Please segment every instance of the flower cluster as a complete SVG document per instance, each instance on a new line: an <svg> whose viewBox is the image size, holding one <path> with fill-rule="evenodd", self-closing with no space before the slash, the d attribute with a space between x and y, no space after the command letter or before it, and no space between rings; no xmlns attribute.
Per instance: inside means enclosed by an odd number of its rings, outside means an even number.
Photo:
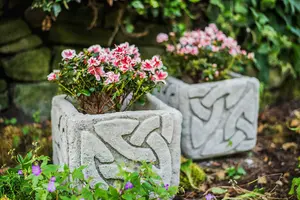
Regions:
<svg viewBox="0 0 300 200"><path fill-rule="evenodd" d="M99 45L94 45L76 54L75 50L67 49L62 52L62 63L59 71L56 70L48 75L48 80L57 82L61 87L64 92L78 99L82 109L87 113L95 114L108 112L112 110L119 111L123 105L124 100L130 96L131 97L129 106L145 94L152 91L160 83L164 83L168 73L164 71L166 69L158 56L155 56L151 59L141 60L138 48L127 43L124 43L117 46L113 49L103 48ZM91 104L96 105L96 107L90 107Z"/></svg>
<svg viewBox="0 0 300 200"><path fill-rule="evenodd" d="M240 72L243 70L243 66L254 60L254 53L249 53L241 48L236 41L231 37L226 36L223 32L218 29L215 24L208 24L210 25L203 30L197 30L184 32L182 36L177 37L173 31L168 35L164 33L157 34L157 42L165 45L166 49L166 53L165 60L168 65L174 69L173 73L178 74L189 75L193 80L193 82L217 80L219 79L223 79L228 71L235 70Z"/></svg>

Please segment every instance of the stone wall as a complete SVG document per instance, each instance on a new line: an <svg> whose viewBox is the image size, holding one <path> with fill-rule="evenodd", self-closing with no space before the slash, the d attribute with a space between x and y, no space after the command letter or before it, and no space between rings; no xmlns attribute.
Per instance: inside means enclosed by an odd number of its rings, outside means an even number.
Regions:
<svg viewBox="0 0 300 200"><path fill-rule="evenodd" d="M43 119L48 119L50 115L51 98L58 93L57 87L53 84L47 82L47 75L54 69L58 67L58 63L61 58L61 51L66 48L73 48L79 50L93 44L99 44L106 47L108 46L108 41L114 30L114 25L117 14L117 9L103 6L100 10L96 27L88 31L88 27L92 20L91 9L83 5L72 5L70 11L64 10L53 23L49 31L42 31L42 23L46 16L41 10L32 10L30 7L31 0L18 1L16 0L0 0L0 106L0 116L8 117L17 116L23 121L30 119L34 112L39 111ZM165 25L160 24L149 21L142 21L140 20L135 23L137 30L143 30L149 26L149 34L140 38L133 38L119 30L114 39L113 44L127 41L138 46L144 59L156 54L160 54L163 50L155 42L156 35L160 32L164 32L168 31Z"/></svg>

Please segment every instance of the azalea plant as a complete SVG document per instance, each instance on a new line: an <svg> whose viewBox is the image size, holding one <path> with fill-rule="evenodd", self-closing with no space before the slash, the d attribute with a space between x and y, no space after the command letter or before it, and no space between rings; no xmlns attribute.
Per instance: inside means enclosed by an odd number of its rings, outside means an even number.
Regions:
<svg viewBox="0 0 300 200"><path fill-rule="evenodd" d="M138 100L142 98L145 94L150 92L161 83L163 84L168 74L165 70L166 68L158 56L153 56L152 59L141 60L138 48L127 43L124 43L117 46L113 49L103 48L99 45L94 45L76 54L75 50L67 49L62 52L62 61L60 64L60 70L56 70L47 76L49 81L58 83L62 91L76 99L79 103L79 107L83 112L91 114L98 114L116 111L122 111L127 110Z"/></svg>
<svg viewBox="0 0 300 200"><path fill-rule="evenodd" d="M36 150L29 152L24 158L20 155L12 157L17 160L18 165L14 168L9 168L4 174L0 176L0 199L10 200L32 200L36 199L43 200L91 200L98 199L107 200L136 199L155 199L170 200L177 192L177 187L164 184L160 176L157 175L152 169L152 164L142 163L137 172L130 172L124 167L120 167L120 177L123 177L124 181L115 182L115 187L111 186L106 190L100 182L92 186L91 184L92 177L86 178L82 170L86 167L82 166L71 171L67 165L63 166L49 164L49 157L36 155Z"/></svg>
<svg viewBox="0 0 300 200"><path fill-rule="evenodd" d="M254 53L249 53L238 45L237 41L230 37L226 36L223 32L219 30L215 24L211 24L203 30L187 31L180 35L176 34L172 32L168 34L163 33L157 34L157 42L165 46L166 50L163 60L169 67L169 71L172 75L182 79L189 83L194 83L212 81L225 79L230 77L228 72L232 71L241 72L245 69L245 67L255 61L254 57Z"/></svg>

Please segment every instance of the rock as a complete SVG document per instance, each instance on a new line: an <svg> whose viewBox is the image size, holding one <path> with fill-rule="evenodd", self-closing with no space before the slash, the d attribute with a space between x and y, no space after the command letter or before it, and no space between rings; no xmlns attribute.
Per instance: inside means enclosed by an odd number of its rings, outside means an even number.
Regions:
<svg viewBox="0 0 300 200"><path fill-rule="evenodd" d="M118 173L118 165L122 163L126 163L127 167L134 171L134 165L138 164L143 161L150 162L154 164L153 168L162 178L165 184L178 186L179 182L180 162L180 150L181 114L176 110L169 107L152 95L147 95L147 104L138 109L138 111L122 112L94 115L84 115L78 111L69 101L65 99L65 95L55 96L52 102L52 109L51 113L52 125L53 151L53 160L55 164L60 164L65 163L72 169L80 166L84 163L87 167L84 171L85 175L93 178L91 184L102 183L104 187L113 184L114 180L119 178Z"/></svg>
<svg viewBox="0 0 300 200"><path fill-rule="evenodd" d="M1 34L0 40L0 44L3 44L8 43L26 36L30 34L31 32L31 31L28 26L23 20L19 19L15 20L5 20L0 23L0 36Z"/></svg>
<svg viewBox="0 0 300 200"><path fill-rule="evenodd" d="M139 47L140 53L141 53L141 57L144 59L148 59L155 55L162 55L164 53L164 49L163 48L155 47Z"/></svg>
<svg viewBox="0 0 300 200"><path fill-rule="evenodd" d="M148 34L144 36L139 38L131 37L125 34L120 30L117 35L115 39L115 41L118 45L118 43L129 42L130 44L134 44L139 46L142 45L146 46L149 45L158 45L158 43L156 41L156 37L159 33L164 32L162 33L167 33L168 31L167 27L161 25L153 24L146 24L144 23L140 25L136 25L135 24L136 28L135 32L144 32L148 26L149 29Z"/></svg>
<svg viewBox="0 0 300 200"><path fill-rule="evenodd" d="M5 80L4 79L0 79L0 93L5 91L7 88L7 84Z"/></svg>
<svg viewBox="0 0 300 200"><path fill-rule="evenodd" d="M76 25L68 24L63 24L57 23L55 24L54 24L50 31L49 38L51 42L57 43L65 45L81 45L85 47L87 47L94 44L98 44L104 46L106 46L110 37L112 33L112 31L99 28L94 28L90 30L88 30L84 27Z"/></svg>
<svg viewBox="0 0 300 200"><path fill-rule="evenodd" d="M30 26L34 28L38 28L42 26L42 23L46 16L46 12L43 12L43 10L38 8L31 9L33 8L30 7L28 8L27 8L24 14L26 22L28 22Z"/></svg>
<svg viewBox="0 0 300 200"><path fill-rule="evenodd" d="M33 81L46 80L46 78L49 73L49 66L51 58L51 54L49 49L44 47L44 48L37 49L20 53L8 60L2 60L2 62L5 72L7 76L16 80L27 81Z"/></svg>
<svg viewBox="0 0 300 200"><path fill-rule="evenodd" d="M9 102L8 96L8 92L7 91L3 93L0 93L0 110L2 110L8 108Z"/></svg>
<svg viewBox="0 0 300 200"><path fill-rule="evenodd" d="M23 110L26 115L31 116L37 111L40 111L40 115L43 120L46 119L50 119L51 102L53 95L54 97L57 93L58 89L56 84L48 82L41 82L43 83L23 84L16 84L14 92L13 101L16 106L22 110Z"/></svg>
<svg viewBox="0 0 300 200"><path fill-rule="evenodd" d="M167 78L167 85L163 87L160 91L155 93L160 99L179 110L183 116L183 124L181 145L183 154L188 158L195 159L202 159L235 153L250 150L255 146L256 140L257 122L259 106L259 83L257 79L248 77L234 78L226 80L208 83L196 84L188 84L172 77Z"/></svg>
<svg viewBox="0 0 300 200"><path fill-rule="evenodd" d="M0 53L6 54L11 53L17 53L17 52L33 48L38 46L42 44L42 41L38 36L34 35L28 35L30 36L21 39L13 43L8 44L0 47Z"/></svg>

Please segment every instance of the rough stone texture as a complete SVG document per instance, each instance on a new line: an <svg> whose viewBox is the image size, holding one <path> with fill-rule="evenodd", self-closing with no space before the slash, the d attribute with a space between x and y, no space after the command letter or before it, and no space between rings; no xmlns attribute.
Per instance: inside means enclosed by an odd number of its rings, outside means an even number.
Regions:
<svg viewBox="0 0 300 200"><path fill-rule="evenodd" d="M8 108L8 105L9 103L7 91L3 93L0 93L0 110L2 110Z"/></svg>
<svg viewBox="0 0 300 200"><path fill-rule="evenodd" d="M143 59L148 59L155 55L162 55L164 51L164 49L163 48L155 47L147 46L149 47L139 47L140 52Z"/></svg>
<svg viewBox="0 0 300 200"><path fill-rule="evenodd" d="M0 47L0 53L8 54L9 53L17 53L17 52L33 48L38 46L42 44L42 41L38 36L34 35L28 35L30 36L21 39L13 43L5 45L5 46Z"/></svg>
<svg viewBox="0 0 300 200"><path fill-rule="evenodd" d="M99 44L107 47L108 41L112 33L112 31L99 28L94 28L90 30L87 30L87 29L77 25L65 24L61 24L58 23L54 24L50 31L49 38L50 41L56 43L63 44L82 45L87 47L88 45Z"/></svg>
<svg viewBox="0 0 300 200"><path fill-rule="evenodd" d="M256 143L256 135L259 100L259 81L255 78L243 77L210 83L194 84L187 84L177 79L170 77L167 84L160 92L156 92L157 97L180 111L183 116L182 143L181 145L183 154L189 158L196 159L200 159L230 154L242 151L247 151L254 147Z"/></svg>
<svg viewBox="0 0 300 200"><path fill-rule="evenodd" d="M148 102L145 106L134 108L138 111L129 111L98 115L91 115L79 113L71 103L65 99L64 95L53 97L51 114L52 122L53 154L53 160L55 164L68 164L72 169L81 165L87 165L85 172L86 175L94 178L93 183L102 182L106 187L117 179L121 179L118 175L118 164L124 163L132 169L141 161L154 162L154 168L162 177L165 183L175 185L179 185L180 157L180 139L182 116L178 111L166 105L153 96L147 95Z"/></svg>
<svg viewBox="0 0 300 200"><path fill-rule="evenodd" d="M41 82L43 83L25 84L18 84L15 86L14 95L14 104L19 108L23 110L26 115L31 116L34 112L39 111L42 119L49 119L50 115L51 106L51 102L52 98L56 95L58 90L57 85L49 82Z"/></svg>
<svg viewBox="0 0 300 200"><path fill-rule="evenodd" d="M51 57L51 53L49 49L47 48L40 48L42 49L37 49L20 53L8 60L2 60L2 62L5 72L9 77L14 79L17 80L28 81L32 81L45 80L49 72L49 66Z"/></svg>
<svg viewBox="0 0 300 200"><path fill-rule="evenodd" d="M0 79L0 92L4 92L7 88L7 84L5 80L4 79Z"/></svg>
<svg viewBox="0 0 300 200"><path fill-rule="evenodd" d="M4 44L19 39L28 35L32 32L31 31L28 26L23 20L19 19L15 20L6 20L1 22L0 25L0 44Z"/></svg>

